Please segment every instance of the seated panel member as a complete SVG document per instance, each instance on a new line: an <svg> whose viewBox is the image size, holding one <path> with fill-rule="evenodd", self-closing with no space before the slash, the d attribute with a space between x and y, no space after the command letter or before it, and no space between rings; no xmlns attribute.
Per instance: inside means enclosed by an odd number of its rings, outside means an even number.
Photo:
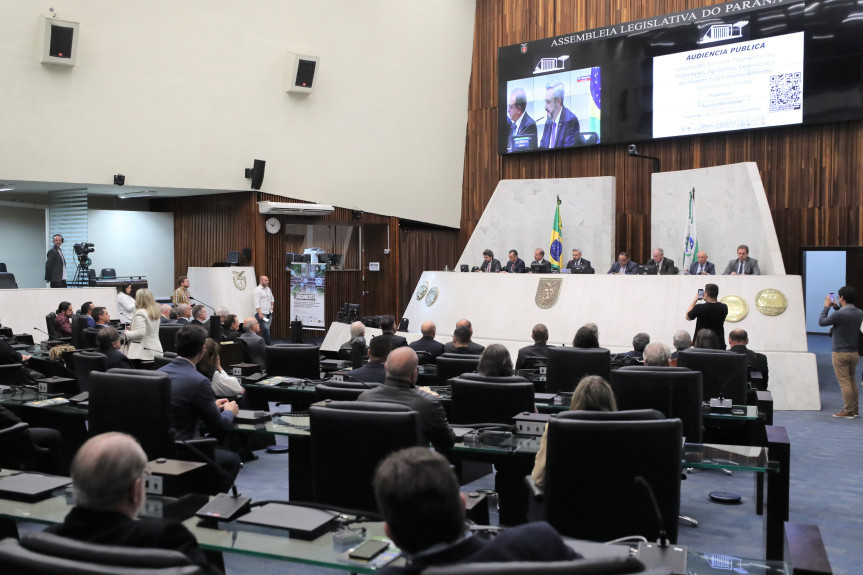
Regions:
<svg viewBox="0 0 863 575"><path fill-rule="evenodd" d="M539 147L546 149L575 146L580 128L579 122L575 114L564 105L565 87L562 81L556 81L546 84L545 109L547 115Z"/></svg>
<svg viewBox="0 0 863 575"><path fill-rule="evenodd" d="M533 272L534 267L538 266L542 266L542 270L550 270L551 265L549 261L544 258L545 253L542 248L536 248L534 254L534 259L530 265L530 273L534 273Z"/></svg>
<svg viewBox="0 0 863 575"><path fill-rule="evenodd" d="M661 248L654 248L652 251L652 258L643 265L648 266L653 266L658 267L657 272L658 275L674 275L678 274L679 270L674 264L673 260L664 257L664 250Z"/></svg>
<svg viewBox="0 0 863 575"><path fill-rule="evenodd" d="M459 483L448 462L442 455L419 446L395 452L384 459L376 471L373 482L376 500L384 520L384 531L405 554L407 565L402 567L388 566L380 571L381 575L416 574L433 565L523 561L560 561L578 559L579 555L567 545L552 527L544 522L531 523L502 531L491 540L473 534L466 528L464 502L459 492Z"/></svg>
<svg viewBox="0 0 863 575"><path fill-rule="evenodd" d="M74 457L71 470L75 504L62 523L48 527L46 532L88 543L175 550L185 554L192 564L199 566L205 574L221 574L221 570L210 564L198 546L194 535L184 526L174 521L156 520L136 520L136 516L146 501L145 483L147 471L147 459L143 450L133 437L120 433L112 432L95 436L86 441Z"/></svg>
<svg viewBox="0 0 863 575"><path fill-rule="evenodd" d="M436 325L431 321L425 321L421 327L421 332L423 337L409 344L409 346L417 352L427 352L432 358L436 358L444 352L444 345L434 339L436 335Z"/></svg>
<svg viewBox="0 0 863 575"><path fill-rule="evenodd" d="M582 251L580 248L572 249L572 255L573 259L568 262L565 269L572 269L578 266L584 266L585 270L584 274L585 273L590 274L594 274L595 272L591 265L590 261L583 258L582 255Z"/></svg>
<svg viewBox="0 0 863 575"><path fill-rule="evenodd" d="M689 269L689 274L694 275L715 275L715 265L708 261L708 257L705 251L699 251L696 255L697 261L692 263Z"/></svg>
<svg viewBox="0 0 863 575"><path fill-rule="evenodd" d="M548 356L548 350L547 341L549 336L547 327L543 324L538 324L533 327L531 335L535 345L523 347L519 350L515 366L516 370L525 368L528 360L543 359L547 360Z"/></svg>
<svg viewBox="0 0 863 575"><path fill-rule="evenodd" d="M495 259L492 250L488 249L483 251L483 262L477 271L485 273L497 273L501 271L501 265L499 260Z"/></svg>
<svg viewBox="0 0 863 575"><path fill-rule="evenodd" d="M620 251L618 257L618 261L613 264L607 274L620 275L633 275L637 274L638 264L632 261L631 261L629 253L625 251Z"/></svg>
<svg viewBox="0 0 863 575"><path fill-rule="evenodd" d="M525 273L525 262L518 257L518 252L514 249L509 251L508 256L508 261L504 269L499 273Z"/></svg>
<svg viewBox="0 0 863 575"><path fill-rule="evenodd" d="M749 258L749 249L747 245L739 245L737 251L737 259L731 260L725 269L722 275L759 275L761 274L757 259Z"/></svg>

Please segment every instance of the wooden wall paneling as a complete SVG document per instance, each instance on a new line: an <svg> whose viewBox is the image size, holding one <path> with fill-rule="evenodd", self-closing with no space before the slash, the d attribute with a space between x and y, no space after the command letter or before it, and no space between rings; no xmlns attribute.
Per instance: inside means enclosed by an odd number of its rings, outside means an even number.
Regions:
<svg viewBox="0 0 863 575"><path fill-rule="evenodd" d="M399 290L400 311L402 315L410 302L417 284L423 272L427 270L443 270L446 266L453 271L458 255L456 249L458 235L455 230L437 229L419 229L401 228L399 236L400 255L404 256L400 258ZM411 326L416 331L420 326Z"/></svg>

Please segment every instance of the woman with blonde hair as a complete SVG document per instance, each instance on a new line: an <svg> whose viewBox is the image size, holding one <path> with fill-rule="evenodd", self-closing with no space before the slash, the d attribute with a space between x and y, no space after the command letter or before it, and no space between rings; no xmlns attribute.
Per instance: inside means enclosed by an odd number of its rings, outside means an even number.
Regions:
<svg viewBox="0 0 863 575"><path fill-rule="evenodd" d="M125 333L129 348L127 357L132 360L148 362L153 361L154 357L162 354L162 348L159 338L160 310L151 291L143 287L137 291L135 299L136 305L136 310L132 318L131 324Z"/></svg>

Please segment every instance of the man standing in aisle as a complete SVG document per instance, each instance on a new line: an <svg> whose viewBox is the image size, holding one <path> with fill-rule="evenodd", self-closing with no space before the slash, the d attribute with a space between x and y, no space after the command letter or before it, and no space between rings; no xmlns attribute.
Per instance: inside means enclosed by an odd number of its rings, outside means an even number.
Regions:
<svg viewBox="0 0 863 575"><path fill-rule="evenodd" d="M269 286L269 280L267 276L262 275L259 279L259 284L254 290L253 295L253 299L256 310L255 315L260 328L260 334L267 345L272 345L270 334L270 323L272 318L274 299L272 292Z"/></svg>
<svg viewBox="0 0 863 575"><path fill-rule="evenodd" d="M47 253L47 257L45 269L45 281L49 283L51 288L66 288L66 263L61 247L64 241L63 235L55 234L52 239L54 247Z"/></svg>
<svg viewBox="0 0 863 575"><path fill-rule="evenodd" d="M833 417L851 419L859 417L858 392L855 373L858 361L858 340L860 336L860 328L863 323L863 310L856 307L857 290L852 286L844 286L838 290L838 303L840 307L837 311L828 317L829 311L834 304L831 298L832 294L825 297L824 306L819 319L819 326L832 326L832 361L835 374L841 389L844 406L840 412L833 414Z"/></svg>

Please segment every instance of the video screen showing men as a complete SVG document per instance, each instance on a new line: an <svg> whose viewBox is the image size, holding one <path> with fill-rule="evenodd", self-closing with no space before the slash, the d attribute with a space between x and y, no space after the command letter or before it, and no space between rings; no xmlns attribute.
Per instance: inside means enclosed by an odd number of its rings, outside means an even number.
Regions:
<svg viewBox="0 0 863 575"><path fill-rule="evenodd" d="M525 90L521 88L516 88L510 93L507 108L507 124L509 132L507 147L508 152L532 150L537 149L537 130L535 121L526 113L527 101Z"/></svg>
<svg viewBox="0 0 863 575"><path fill-rule="evenodd" d="M577 142L576 138L579 131L579 123L577 118L564 104L565 88L562 81L554 81L546 85L545 105L546 119L543 130L542 138L539 144L540 148L550 149L575 146Z"/></svg>

